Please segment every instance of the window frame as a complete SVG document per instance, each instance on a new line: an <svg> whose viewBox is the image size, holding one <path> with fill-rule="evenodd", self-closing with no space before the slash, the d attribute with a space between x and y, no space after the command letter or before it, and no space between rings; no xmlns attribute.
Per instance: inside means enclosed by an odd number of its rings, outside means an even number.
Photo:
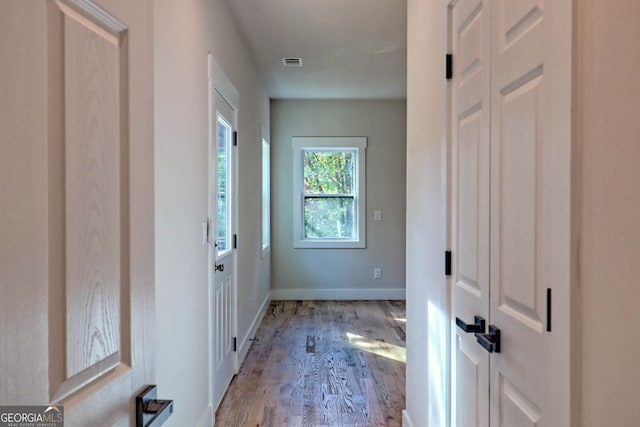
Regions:
<svg viewBox="0 0 640 427"><path fill-rule="evenodd" d="M292 137L293 157L293 248L366 248L366 159L367 137ZM355 235L353 239L307 238L304 231L304 204L305 200L304 185L304 153L311 151L322 151L327 152L344 150L355 152L356 158L354 165L354 231Z"/></svg>

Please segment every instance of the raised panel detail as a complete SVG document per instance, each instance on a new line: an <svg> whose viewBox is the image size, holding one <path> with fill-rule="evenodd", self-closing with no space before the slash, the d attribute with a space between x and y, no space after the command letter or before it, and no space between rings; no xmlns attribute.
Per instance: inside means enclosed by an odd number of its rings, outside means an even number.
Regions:
<svg viewBox="0 0 640 427"><path fill-rule="evenodd" d="M533 74L529 78L507 92L503 91L501 110L500 149L500 240L500 309L537 330L542 330L541 318L538 313L536 302L541 280L539 273L539 243L540 195L541 119L540 102L543 80L542 74Z"/></svg>
<svg viewBox="0 0 640 427"><path fill-rule="evenodd" d="M457 247L459 251L457 264L458 270L458 281L480 293L480 287L478 283L478 259L479 241L478 237L479 195L478 187L481 180L479 173L479 150L482 115L482 110L476 110L460 121L458 132L458 165L457 169L458 175L457 180L458 184L457 201L458 207L457 214L458 238Z"/></svg>
<svg viewBox="0 0 640 427"><path fill-rule="evenodd" d="M215 299L216 303L215 310L216 322L215 346L214 352L216 357L215 364L216 368L220 366L224 360L224 347L225 325L225 317L224 313L225 307L225 300L224 296L225 292L225 285L223 281L217 284L215 292L216 296Z"/></svg>
<svg viewBox="0 0 640 427"><path fill-rule="evenodd" d="M504 377L500 375L499 397L500 405L500 420L499 425L506 427L533 427L538 426L543 414L540 409L516 387Z"/></svg>
<svg viewBox="0 0 640 427"><path fill-rule="evenodd" d="M460 83L461 85L479 71L482 66L483 50L483 16L482 3L480 2L477 7L461 26L458 31L458 55L456 56L461 62L455 65L460 67Z"/></svg>
<svg viewBox="0 0 640 427"><path fill-rule="evenodd" d="M232 307L232 291L231 287L232 283L231 281L232 277L231 276L227 276L224 282L224 318L223 322L224 328L224 349L225 357L232 349L232 334L231 315L230 311Z"/></svg>
<svg viewBox="0 0 640 427"><path fill-rule="evenodd" d="M499 32L501 47L505 48L515 42L516 40L529 31L543 19L544 0L500 0L499 5L500 21Z"/></svg>
<svg viewBox="0 0 640 427"><path fill-rule="evenodd" d="M120 344L120 229L120 131L119 108L119 54L118 49L68 16L65 20L65 37L66 163L67 323L67 374L73 376L118 351Z"/></svg>
<svg viewBox="0 0 640 427"><path fill-rule="evenodd" d="M59 284L52 282L51 291L64 295L60 305L52 306L50 331L64 342L56 343L65 349L64 356L50 355L51 372L64 372L59 377L52 375L52 400L59 400L107 375L120 375L127 371L130 363L129 264L128 202L127 83L126 27L88 0L59 0L49 9L52 32L49 53L56 68L50 75L60 84L59 117L51 117L61 121L60 143L50 143L50 149L61 151L50 156L61 159L51 170L60 170L61 192L49 195L61 199L51 203L59 208L63 230L56 245L50 245L64 253L51 258L63 264L64 278Z"/></svg>
<svg viewBox="0 0 640 427"><path fill-rule="evenodd" d="M464 348L465 342L459 335L456 339L456 390L457 410L456 417L457 425L462 426L477 426L483 423L479 419L479 402L481 390L479 388L481 382L479 376L480 365L478 361L471 352Z"/></svg>

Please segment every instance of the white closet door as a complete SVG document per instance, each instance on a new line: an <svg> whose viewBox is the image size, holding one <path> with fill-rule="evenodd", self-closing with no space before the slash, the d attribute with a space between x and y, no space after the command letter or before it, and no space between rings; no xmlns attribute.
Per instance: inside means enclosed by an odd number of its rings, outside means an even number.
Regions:
<svg viewBox="0 0 640 427"><path fill-rule="evenodd" d="M490 30L491 20L489 0L459 1L451 8L452 25L451 30L452 52L455 59L451 119L452 151L452 251L454 255L452 290L453 318L471 325L477 315L489 321L489 214L490 196L489 192L490 142ZM478 344L473 332L466 332L459 326L452 327L452 380L453 405L452 412L453 425L466 426L487 426L489 421L489 353Z"/></svg>
<svg viewBox="0 0 640 427"><path fill-rule="evenodd" d="M491 265L490 270L491 292L490 321L501 330L501 353L492 353L490 369L490 413L491 427L568 426L569 400L568 303L570 255L569 237L570 165L568 151L570 147L569 82L570 33L564 34L570 23L570 2L534 0L500 0L493 2L491 56Z"/></svg>
<svg viewBox="0 0 640 427"><path fill-rule="evenodd" d="M452 306L452 426L564 426L570 424L569 303L571 260L571 160L570 106L571 6L567 1L545 2L541 0L460 0L451 2L449 28L454 71L451 86L451 230L453 259ZM472 329L477 316L486 320L486 334L490 325L500 330L500 349L483 347Z"/></svg>

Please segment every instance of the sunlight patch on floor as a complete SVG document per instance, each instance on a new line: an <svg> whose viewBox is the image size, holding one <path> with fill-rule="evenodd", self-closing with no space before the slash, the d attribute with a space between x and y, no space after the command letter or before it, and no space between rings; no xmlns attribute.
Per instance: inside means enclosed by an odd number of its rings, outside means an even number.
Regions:
<svg viewBox="0 0 640 427"><path fill-rule="evenodd" d="M348 332L347 333L347 337L350 343L361 350L403 363L406 363L406 348L382 341L372 340L362 336Z"/></svg>

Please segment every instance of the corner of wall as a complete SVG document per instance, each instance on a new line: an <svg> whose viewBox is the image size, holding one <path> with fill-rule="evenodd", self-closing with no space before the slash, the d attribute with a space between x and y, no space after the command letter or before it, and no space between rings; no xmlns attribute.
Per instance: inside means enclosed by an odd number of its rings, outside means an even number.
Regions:
<svg viewBox="0 0 640 427"><path fill-rule="evenodd" d="M196 426L197 427L210 427L214 425L215 421L215 417L213 409L211 405L208 405L204 412L201 416Z"/></svg>
<svg viewBox="0 0 640 427"><path fill-rule="evenodd" d="M402 427L414 427L414 425L407 411L403 409L402 414Z"/></svg>
<svg viewBox="0 0 640 427"><path fill-rule="evenodd" d="M241 367L250 349L252 343L251 339L255 337L256 333L261 322L265 315L271 301L271 293L267 293L267 294L253 320L247 332L243 338L240 344L240 349L238 353L238 369Z"/></svg>
<svg viewBox="0 0 640 427"><path fill-rule="evenodd" d="M406 219L407 329L407 362L406 407L403 417L404 425L437 426L447 425L449 418L449 311L448 288L442 269L442 254L447 245L447 193L446 182L447 88L443 73L443 52L446 48L447 4L443 1L426 2L421 0L408 0L407 156L407 215Z"/></svg>

